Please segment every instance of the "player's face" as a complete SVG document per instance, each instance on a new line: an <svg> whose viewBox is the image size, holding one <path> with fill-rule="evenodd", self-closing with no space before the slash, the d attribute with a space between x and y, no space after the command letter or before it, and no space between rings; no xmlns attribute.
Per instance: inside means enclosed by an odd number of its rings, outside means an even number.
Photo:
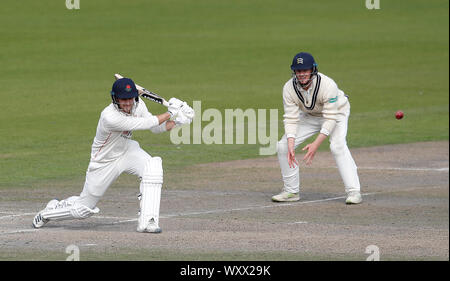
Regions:
<svg viewBox="0 0 450 281"><path fill-rule="evenodd" d="M134 98L129 98L131 99L117 99L120 107L124 112L130 114L134 104Z"/></svg>
<svg viewBox="0 0 450 281"><path fill-rule="evenodd" d="M298 80L301 84L306 84L308 83L310 78L311 78L312 70L310 69L308 70L295 70L295 74Z"/></svg>

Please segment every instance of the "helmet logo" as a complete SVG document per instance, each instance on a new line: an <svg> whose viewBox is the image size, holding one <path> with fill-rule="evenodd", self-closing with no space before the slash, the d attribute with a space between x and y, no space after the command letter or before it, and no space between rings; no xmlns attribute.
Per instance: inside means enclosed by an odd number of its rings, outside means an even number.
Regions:
<svg viewBox="0 0 450 281"><path fill-rule="evenodd" d="M128 92L130 92L132 90L130 85L126 85L125 91Z"/></svg>
<svg viewBox="0 0 450 281"><path fill-rule="evenodd" d="M297 58L297 64L303 64L303 58Z"/></svg>

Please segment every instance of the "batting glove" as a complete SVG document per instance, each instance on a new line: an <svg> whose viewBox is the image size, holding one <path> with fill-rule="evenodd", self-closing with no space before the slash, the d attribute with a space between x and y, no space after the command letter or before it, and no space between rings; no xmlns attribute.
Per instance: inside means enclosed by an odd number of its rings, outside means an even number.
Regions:
<svg viewBox="0 0 450 281"><path fill-rule="evenodd" d="M176 116L178 112L183 105L183 102L180 100L175 98L171 98L169 101L169 104L168 111L171 116L172 117Z"/></svg>
<svg viewBox="0 0 450 281"><path fill-rule="evenodd" d="M180 125L190 124L192 121L192 119L184 115L183 111L179 111L177 116L174 121L176 125Z"/></svg>
<svg viewBox="0 0 450 281"><path fill-rule="evenodd" d="M194 110L185 102L183 102L183 104L181 108L181 110L185 116L191 119L192 120L194 118L195 114Z"/></svg>

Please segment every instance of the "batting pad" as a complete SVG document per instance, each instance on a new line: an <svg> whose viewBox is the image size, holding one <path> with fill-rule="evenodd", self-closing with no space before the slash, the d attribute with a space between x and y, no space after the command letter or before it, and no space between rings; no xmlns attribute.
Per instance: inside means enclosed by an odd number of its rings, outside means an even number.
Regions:
<svg viewBox="0 0 450 281"><path fill-rule="evenodd" d="M41 214L44 219L51 220L55 220L78 219L82 219L87 218L99 212L99 208L91 209L83 205L75 203L72 205L67 205L63 207L58 206L54 209L44 210Z"/></svg>
<svg viewBox="0 0 450 281"><path fill-rule="evenodd" d="M147 226L149 221L153 218L156 224L159 225L159 215L160 207L161 191L163 180L163 176L162 161L160 157L152 157L147 163L142 177L141 184L140 188L142 195L140 202L140 215L138 221L138 230L143 231Z"/></svg>

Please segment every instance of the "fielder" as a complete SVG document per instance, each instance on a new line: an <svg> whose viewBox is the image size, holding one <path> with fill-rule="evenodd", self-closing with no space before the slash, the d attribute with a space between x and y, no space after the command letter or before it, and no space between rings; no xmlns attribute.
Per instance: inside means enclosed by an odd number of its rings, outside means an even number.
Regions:
<svg viewBox="0 0 450 281"><path fill-rule="evenodd" d="M318 72L317 65L312 55L308 53L302 52L294 56L291 67L294 76L284 84L283 90L284 120L285 134L277 144L277 152L284 184L282 192L272 197L273 201L277 202L296 201L300 200L299 192L300 188L299 170L298 163L295 157L295 149L308 138L319 133L313 142L305 146L302 150L307 152L303 159L307 165L311 164L317 150L323 141L328 137L330 142L330 148L335 160L347 194L346 204L358 204L362 202L360 191L360 184L356 165L347 146L346 140L348 120L350 113L350 104L348 98L332 79L323 74Z"/></svg>
<svg viewBox="0 0 450 281"><path fill-rule="evenodd" d="M86 174L84 188L79 196L73 196L61 201L55 199L50 201L45 208L36 215L33 220L33 227L38 228L43 227L47 222L70 219L84 219L100 212L96 205L111 184L124 172L138 176L140 180L140 208L137 231L155 233L161 232L159 225L159 217L161 190L163 182L163 174L162 161L160 157L152 157L139 146L138 142L132 140L132 132L136 130L150 130L154 133L160 133L168 131L177 125L190 124L194 115L193 110L184 102L175 98L169 100L168 112L155 116L151 114L139 96L135 83L130 78L122 78L114 82L111 93L112 103L102 111L94 140L92 145L90 162ZM175 117L174 121L168 120Z"/></svg>

